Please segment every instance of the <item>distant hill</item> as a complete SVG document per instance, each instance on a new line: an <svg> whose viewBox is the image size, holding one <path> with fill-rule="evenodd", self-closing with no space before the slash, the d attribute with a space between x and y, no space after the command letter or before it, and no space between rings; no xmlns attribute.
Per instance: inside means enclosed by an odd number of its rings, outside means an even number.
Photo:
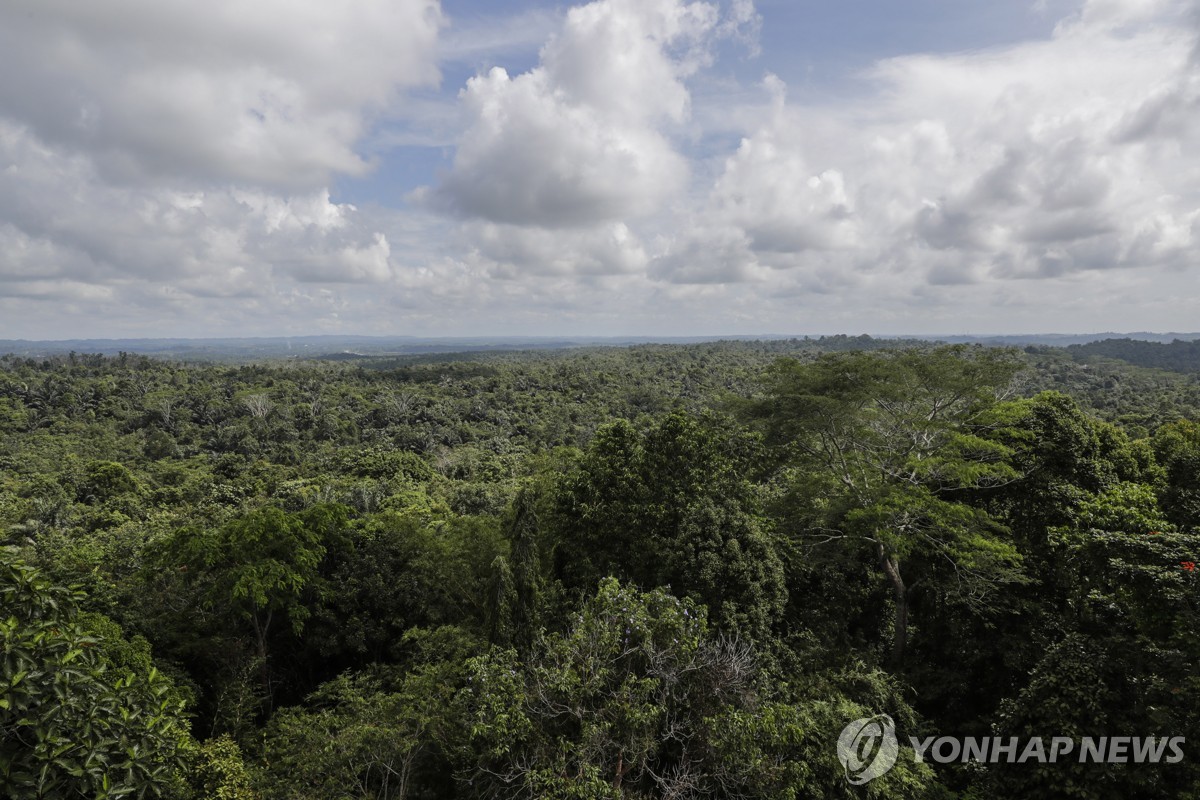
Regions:
<svg viewBox="0 0 1200 800"><path fill-rule="evenodd" d="M289 358L339 361L398 356L434 356L461 353L507 352L533 350L563 350L592 347L622 347L653 344L698 344L722 341L742 341L787 342L823 350L862 349L913 345L932 340L913 337L881 339L864 334L855 336L842 334L818 337L760 334L720 336L612 336L545 337L523 336L497 337L440 337L324 335L318 336L190 339L184 338L34 340L0 340L0 353L28 357L62 356L71 353L113 355L124 353L192 361L246 361Z"/></svg>
<svg viewBox="0 0 1200 800"><path fill-rule="evenodd" d="M66 355L70 353L114 355L125 353L191 361L215 361L238 362L286 358L331 360L527 350L563 350L586 347L622 347L647 344L695 344L720 341L748 341L785 342L821 350L872 349L925 342L976 343L992 346L1045 346L1062 347L1122 342L1134 344L1122 350L1130 357L1164 358L1160 356L1142 355L1136 346L1157 343L1195 344L1200 333L1140 333L1040 334L872 337L868 335L799 336L776 334L717 336L550 336L444 337L332 335L281 337L74 339L42 341L30 340L0 340L0 353L35 358ZM1096 351L1096 355L1127 359L1113 351ZM1188 363L1187 369L1196 369L1194 355ZM1081 359L1092 351L1081 351Z"/></svg>
<svg viewBox="0 0 1200 800"><path fill-rule="evenodd" d="M1076 361L1082 361L1094 357L1118 359L1137 366L1149 367L1178 372L1200 372L1200 340L1190 340L1176 339L1167 343L1136 340L1132 338L1121 338L1070 346L1066 348Z"/></svg>
<svg viewBox="0 0 1200 800"><path fill-rule="evenodd" d="M429 355L459 353L524 350L559 350L584 347L610 346L621 347L642 344L688 344L727 340L778 340L792 338L779 335L765 334L737 336L698 336L684 337L618 336L610 337L588 336L571 337L565 336L447 337L326 335L282 337L77 339L63 340L0 340L0 354L12 354L24 357L44 357L66 355L70 353L114 355L124 353L194 361L245 361L288 358L351 360L364 357ZM853 339L870 341L870 337L840 337L829 337L835 340Z"/></svg>
<svg viewBox="0 0 1200 800"><path fill-rule="evenodd" d="M1103 332L1091 334L1071 334L1051 333L995 335L972 335L925 337L920 338L934 338L949 343L977 343L992 346L1011 346L1022 347L1032 345L1063 347L1088 344L1108 340L1128 340L1167 343L1177 340L1200 340L1200 333L1175 333L1133 332L1127 333Z"/></svg>

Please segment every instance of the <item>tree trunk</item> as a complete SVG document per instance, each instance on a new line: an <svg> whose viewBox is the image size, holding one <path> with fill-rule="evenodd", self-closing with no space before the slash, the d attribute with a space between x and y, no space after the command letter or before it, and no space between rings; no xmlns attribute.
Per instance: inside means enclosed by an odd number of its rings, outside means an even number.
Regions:
<svg viewBox="0 0 1200 800"><path fill-rule="evenodd" d="M273 711L273 694L268 663L267 635L273 616L273 611L268 609L265 620L260 620L257 607L251 615L251 620L255 630L261 682L263 687L264 697L268 712Z"/></svg>
<svg viewBox="0 0 1200 800"><path fill-rule="evenodd" d="M881 544L878 548L880 564L892 587L895 606L894 637L891 659L891 667L898 670L903 664L907 642L908 612L907 588L901 574L899 563L895 556L886 554Z"/></svg>

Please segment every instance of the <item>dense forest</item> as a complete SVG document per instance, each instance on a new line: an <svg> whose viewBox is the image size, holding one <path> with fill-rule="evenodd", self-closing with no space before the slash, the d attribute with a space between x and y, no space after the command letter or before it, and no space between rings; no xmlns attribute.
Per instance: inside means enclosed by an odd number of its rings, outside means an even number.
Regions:
<svg viewBox="0 0 1200 800"><path fill-rule="evenodd" d="M1200 586L1200 380L1194 372L1140 368L1115 350L1009 349L836 337L819 339L225 364L188 363L124 354L0 358L0 628L0 795L16 798L339 799L430 798L1199 798ZM913 759L908 737L1184 736L1179 763L937 763ZM834 745L847 722L880 714L894 719L903 749L892 770L863 786L850 785Z"/></svg>
<svg viewBox="0 0 1200 800"><path fill-rule="evenodd" d="M1093 358L1117 359L1137 366L1184 372L1200 372L1200 339L1192 340L1177 339L1167 343L1146 341L1124 338L1106 340L1070 346L1068 349L1077 360L1087 360Z"/></svg>

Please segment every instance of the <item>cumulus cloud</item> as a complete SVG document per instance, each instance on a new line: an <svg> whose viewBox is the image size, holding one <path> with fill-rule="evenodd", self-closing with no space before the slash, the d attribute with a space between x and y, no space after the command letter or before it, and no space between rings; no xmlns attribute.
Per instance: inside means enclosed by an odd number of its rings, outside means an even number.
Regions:
<svg viewBox="0 0 1200 800"><path fill-rule="evenodd" d="M763 267L799 272L797 279L831 268L863 276L886 269L934 286L969 285L1005 279L1054 278L1081 271L1181 267L1193 249L1200 212L1193 189L1200 165L1186 153L1200 119L1196 25L1184 25L1186 4L1172 0L1088 0L1078 13L1058 25L1051 39L959 54L906 56L879 62L867 76L875 90L852 107L835 103L812 106L787 102L780 79L767 78L772 99L759 124L724 162L701 207L654 263L663 278L680 282L761 280Z"/></svg>
<svg viewBox="0 0 1200 800"><path fill-rule="evenodd" d="M1192 316L1185 280L1199 242L1200 17L1190 0L1084 0L1045 37L971 51L914 54L876 62L842 95L810 90L796 60L775 56L781 77L740 80L762 21L750 0L597 0L559 13L524 12L546 39L535 55L525 25L476 22L438 44L447 23L435 0L355 0L348 3L114 0L99 6L56 0L16 0L0 7L0 315L11 335L54 332L54 319L114 319L154 336L193 319L191 332L328 330L458 332L912 331L930 319L941 329L998 328L1091 327L1116 314L1134 328ZM371 171L368 145L387 169L368 196L410 198L400 209L345 199L344 188ZM483 64L475 76L437 92L438 58L449 74L488 55L521 55L528 70ZM387 163L389 146L438 155L450 166L435 179L430 164ZM412 185L432 184L406 195L389 181L407 170Z"/></svg>
<svg viewBox="0 0 1200 800"><path fill-rule="evenodd" d="M202 4L180 0L116 0L101 4L54 0L18 0L0 5L0 110L29 126L42 141L91 154L106 175L131 182L181 177L200 182L250 182L294 189L319 187L337 173L362 173L368 165L354 150L372 111L384 106L399 88L432 83L438 76L432 60L440 20L437 0L356 0L350 3L214 0Z"/></svg>
<svg viewBox="0 0 1200 800"><path fill-rule="evenodd" d="M1167 227L1187 226L1196 213L1195 200L1179 193L1195 163L1164 157L1164 148L1140 146L1127 135L1129 119L1143 113L1146 97L1189 80L1188 54L1194 40L1172 23L1178 6L1163 2L1118 3L1108 0L1087 4L1077 20L1059 26L1052 40L977 55L897 59L880 65L877 75L894 99L890 111L895 116L877 139L877 152L908 153L898 164L900 179L882 189L893 196L894 211L884 219L909 235L914 246L958 252L966 269L990 262L995 277L1055 276L1067 271L1162 265L1183 254L1161 237L1151 247L1169 246L1152 261L1145 261L1147 238L1157 234L1144 226L1147 220L1162 219ZM933 121L945 131L941 146L924 150L937 155L936 165L912 149L912 133L903 129L902 113Z"/></svg>
<svg viewBox="0 0 1200 800"><path fill-rule="evenodd" d="M393 281L396 269L388 236L349 203L332 202L328 186L339 175L362 175L369 165L356 149L377 115L403 100L402 91L438 81L434 55L441 17L437 0L357 0L347 3L215 0L206 4L117 0L100 6L55 0L21 1L0 6L0 290L9 320L36 318L21 302L85 303L96 316L159 318L164 308L191 316L207 300L280 312L298 285L317 283L335 286Z"/></svg>
<svg viewBox="0 0 1200 800"><path fill-rule="evenodd" d="M686 163L661 133L648 126L621 122L605 123L600 113L590 106L573 104L546 86L545 73L534 72L511 80L504 70L496 67L487 75L471 79L464 96L468 111L479 119L459 145L453 170L441 187L436 198L460 214L504 223L561 227L579 226L643 215L655 209L663 198L680 189L686 177Z"/></svg>
<svg viewBox="0 0 1200 800"><path fill-rule="evenodd" d="M452 170L435 193L435 200L464 216L505 224L566 228L612 223L648 215L683 189L688 175L687 161L674 147L663 126L685 121L691 100L684 80L707 60L707 45L717 29L720 17L714 4L675 0L600 0L570 10L561 29L541 51L540 65L513 78L499 66L470 80L460 96L469 124L458 146Z"/></svg>
<svg viewBox="0 0 1200 800"><path fill-rule="evenodd" d="M0 121L0 159L20 166L0 172L0 216L41 254L42 276L71 272L74 276L95 279L194 280L230 286L234 275L286 276L291 272L312 278L319 268L321 281L340 282L382 277L380 259L387 260L387 238L362 227L352 205L331 203L327 190L282 197L260 189L232 187L183 191L154 187L112 185L102 180L89 159L71 156L39 143L29 132ZM0 259L0 279L23 271L17 259Z"/></svg>
<svg viewBox="0 0 1200 800"><path fill-rule="evenodd" d="M725 161L724 170L711 192L712 212L716 217L740 228L746 233L749 246L758 253L795 253L852 247L861 239L854 201L847 193L844 175L836 168L815 169L791 138L780 138L786 131L786 125L776 124L742 140L736 153Z"/></svg>
<svg viewBox="0 0 1200 800"><path fill-rule="evenodd" d="M635 273L644 269L649 259L642 241L623 223L615 222L579 230L555 230L537 227L526 227L485 222L471 224L468 235L476 248L475 252L489 265L488 272L493 277L514 278L530 275L606 275Z"/></svg>

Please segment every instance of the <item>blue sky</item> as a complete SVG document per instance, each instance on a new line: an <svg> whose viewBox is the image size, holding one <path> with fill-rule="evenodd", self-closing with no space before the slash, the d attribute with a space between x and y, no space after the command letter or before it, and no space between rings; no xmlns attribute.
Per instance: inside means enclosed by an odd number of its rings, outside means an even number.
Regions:
<svg viewBox="0 0 1200 800"><path fill-rule="evenodd" d="M63 0L16 0L0 6L0 338L358 333L430 335L857 333L958 333L1194 329L1200 182L1200 17L1188 0L1037 0L1004 3L967 1L603 0L579 4L450 0L260 0L112 0L100 7Z"/></svg>
<svg viewBox="0 0 1200 800"><path fill-rule="evenodd" d="M868 92L861 75L880 59L919 52L948 53L994 47L1028 40L1050 38L1058 21L1075 6L1069 2L1040 6L1030 3L964 2L960 0L917 0L905 3L858 0L831 3L824 0L760 0L754 5L762 20L753 51L741 43L721 42L719 60L713 67L708 86L693 89L710 92L712 103L725 101L731 79L741 86L752 85L771 72L787 82L796 96L825 99ZM457 0L440 4L448 20L447 41L460 36L485 35L485 29L526 19L528 36L514 43L500 42L465 56L442 59L440 84L418 93L420 97L450 104L469 78L496 65L515 75L536 67L540 48L572 6L563 3L471 2ZM341 180L337 185L336 197L352 203L369 202L395 203L398 195L436 180L439 171L449 167L453 152L434 146L409 145L384 150L378 168L363 178Z"/></svg>

